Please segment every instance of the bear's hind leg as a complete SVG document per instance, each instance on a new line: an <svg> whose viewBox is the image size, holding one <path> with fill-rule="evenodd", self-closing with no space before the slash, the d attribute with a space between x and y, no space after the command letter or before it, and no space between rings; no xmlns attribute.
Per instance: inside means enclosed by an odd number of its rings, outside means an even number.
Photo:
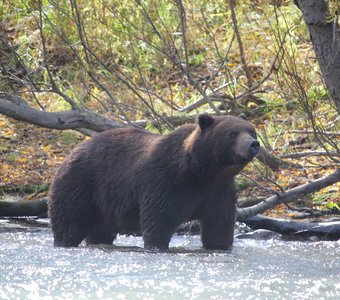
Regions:
<svg viewBox="0 0 340 300"><path fill-rule="evenodd" d="M91 204L90 191L79 185L75 189L71 186L63 187L62 182L56 182L52 187L50 191L49 212L50 221L54 237L54 246L61 247L77 247L87 235L90 229L94 219L93 211L93 207Z"/></svg>
<svg viewBox="0 0 340 300"><path fill-rule="evenodd" d="M64 230L60 231L55 227L53 228L54 242L54 246L57 247L77 247L82 241L85 237L87 233L87 228L82 226L78 224L69 224L66 233Z"/></svg>

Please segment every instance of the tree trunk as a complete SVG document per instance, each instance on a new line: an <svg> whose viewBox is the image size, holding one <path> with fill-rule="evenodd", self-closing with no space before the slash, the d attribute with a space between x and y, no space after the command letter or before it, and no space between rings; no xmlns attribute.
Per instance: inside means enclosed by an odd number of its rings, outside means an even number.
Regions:
<svg viewBox="0 0 340 300"><path fill-rule="evenodd" d="M340 115L340 42L339 27L337 22L327 23L326 18L329 13L327 4L325 0L296 0L294 1L301 11L310 33L310 36L321 71L332 99L335 103L338 112Z"/></svg>

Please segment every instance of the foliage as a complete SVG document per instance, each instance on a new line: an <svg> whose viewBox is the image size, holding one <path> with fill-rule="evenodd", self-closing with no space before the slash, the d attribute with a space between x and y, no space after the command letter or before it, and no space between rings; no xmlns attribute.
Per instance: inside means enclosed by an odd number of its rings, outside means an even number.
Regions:
<svg viewBox="0 0 340 300"><path fill-rule="evenodd" d="M237 45L233 42L233 25L225 1L200 1L196 4L185 1L186 17L186 41L183 40L183 34L180 30L180 20L175 2L161 1L122 2L116 1L85 1L79 0L76 3L81 21L77 26L75 8L66 1L42 1L42 32L46 41L47 54L45 59L43 46L39 37L39 15L37 1L21 1L19 7L15 4L6 4L4 14L7 28L13 30L13 44L18 47L18 52L36 80L43 84L39 87L45 91L48 87L43 82L49 81L46 67L50 67L54 74L54 79L64 92L81 102L91 103L91 107L103 112L105 108L96 101L97 96L107 109L113 108L107 96L89 76L89 70L98 77L101 83L107 85L117 99L125 104L138 103L135 95L115 77L111 68L119 68L119 72L143 88L159 92L177 105L183 105L195 91L191 88L184 88L188 83L184 77L179 85L176 67L170 57L171 51L175 51L184 63L186 52L193 76L208 77L220 69L210 85L215 87L236 79L236 85L231 92L236 93L244 82L244 76L241 71ZM278 19L278 24L274 24L275 20L269 17L275 8L268 6L258 7L252 12L248 6L241 6L236 15L240 20L240 29L247 44L247 60L259 62L254 67L254 78L259 81L270 65L276 45L273 40L274 26L279 25L278 30L284 32L290 28L290 39L297 35L296 28L291 28L299 19L295 8L285 9L286 19L283 14ZM85 26L82 34L86 35L86 46L95 54L95 58L81 46L78 25ZM157 109L158 105L169 114L174 113L158 99L151 99ZM134 117L142 117L145 107L137 107L132 113ZM176 98L176 93L183 88L185 93ZM298 33L300 37L305 36L305 28ZM58 97L49 102L64 102ZM223 57L228 54L225 63ZM43 65L46 58L47 66ZM255 39L257 44L251 44Z"/></svg>
<svg viewBox="0 0 340 300"><path fill-rule="evenodd" d="M340 1L338 0L330 0L328 1L329 9L329 14L326 18L327 22L334 22L336 18L336 16L339 16L340 12Z"/></svg>
<svg viewBox="0 0 340 300"><path fill-rule="evenodd" d="M0 49L2 54L0 92L10 92L15 91L36 107L50 111L63 111L71 108L73 103L65 99L64 95L72 99L76 105L90 109L106 117L127 122L131 120L146 119L149 131L166 133L175 127L168 121L159 126L154 126L154 121L165 120L172 116L180 116L179 109L196 102L207 94L217 106L207 103L194 111L222 112L235 114L244 111L257 128L263 145L277 154L286 154L298 152L302 149L338 151L339 137L324 133L340 130L339 120L325 89L305 25L297 8L286 1L238 1L235 10L247 65L243 66L240 57L240 48L235 38L235 25L232 20L229 1L216 0L182 1L147 0L139 1L95 0L44 0L38 1L22 0L3 3L0 10L1 29L19 58L0 43ZM0 118L1 186L36 185L49 181L55 169L69 152L83 137L69 131L63 133L35 128ZM263 189L257 186L242 192L246 196L277 191L281 188L289 188L328 173L339 165L339 161L333 157L321 156L294 160L304 166L303 171L282 170L276 174L257 162L249 170L253 179L267 187ZM335 193L325 197L324 205L336 207L339 200ZM253 87L248 86L246 70L252 75ZM314 134L301 134L303 130L313 128ZM319 198L330 193L324 191ZM291 130L301 130L292 134Z"/></svg>
<svg viewBox="0 0 340 300"><path fill-rule="evenodd" d="M64 137L71 134L73 136L76 134L66 132L64 133L42 129L37 130L34 126L27 126L26 124L18 122L11 122L7 119L0 117L0 191L21 191L27 193L34 193L42 191L46 191L46 184L49 183L56 167L60 165L74 143L74 139Z"/></svg>

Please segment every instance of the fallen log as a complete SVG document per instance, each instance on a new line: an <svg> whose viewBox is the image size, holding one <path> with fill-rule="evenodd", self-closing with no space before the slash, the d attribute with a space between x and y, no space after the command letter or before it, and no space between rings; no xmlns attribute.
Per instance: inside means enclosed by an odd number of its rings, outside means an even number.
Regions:
<svg viewBox="0 0 340 300"><path fill-rule="evenodd" d="M244 198L240 198L237 200L237 204L239 208L252 207L250 206L256 205L260 203L266 199L265 197L246 197Z"/></svg>
<svg viewBox="0 0 340 300"><path fill-rule="evenodd" d="M330 240L335 241L340 239L340 219L336 221L314 222L302 222L286 220L272 218L261 215L255 215L257 216L250 217L242 221L253 230L262 229L273 231L277 233L294 237L298 237L307 238L316 237L322 240Z"/></svg>
<svg viewBox="0 0 340 300"><path fill-rule="evenodd" d="M322 177L318 179L279 193L270 197L258 204L245 208L239 208L237 211L237 218L240 222L248 219L253 216L260 214L267 210L272 208L279 204L283 203L287 203L297 201L303 196L320 190L326 187L334 184L340 181L340 169L337 169L335 172L329 175Z"/></svg>
<svg viewBox="0 0 340 300"><path fill-rule="evenodd" d="M253 230L265 229L283 235L289 239L294 239L298 238L304 240L311 240L311 238L317 238L317 240L325 240L336 241L340 239L340 219L336 221L314 222L301 222L271 218L261 215L257 215L241 221ZM198 221L193 221L181 225L177 230L177 234L182 235L186 234L195 235L200 233L200 226ZM235 237L238 238L245 238L246 234L240 234ZM257 239L261 239L267 236L267 235L257 235ZM254 234L247 237L255 238Z"/></svg>
<svg viewBox="0 0 340 300"><path fill-rule="evenodd" d="M239 221L245 224L254 230L261 229L266 229L290 237L298 237L305 238L316 237L322 240L340 240L340 219L335 221L328 221L315 223L313 222L306 222L285 220L266 217L262 215L257 215L240 219ZM47 199L45 198L35 200L29 200L14 202L16 201L0 201L0 217L30 217L34 216L43 217L47 217ZM194 221L183 224L179 227L177 231L178 234L200 234L200 225L198 221Z"/></svg>
<svg viewBox="0 0 340 300"><path fill-rule="evenodd" d="M0 217L26 217L30 216L47 217L47 201L46 197L41 199L35 200L13 201L0 201Z"/></svg>

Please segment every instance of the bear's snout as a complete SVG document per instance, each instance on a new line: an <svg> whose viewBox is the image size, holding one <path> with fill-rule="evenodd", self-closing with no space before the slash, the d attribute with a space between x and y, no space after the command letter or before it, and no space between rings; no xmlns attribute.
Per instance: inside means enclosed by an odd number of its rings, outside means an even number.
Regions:
<svg viewBox="0 0 340 300"><path fill-rule="evenodd" d="M240 135L237 145L236 149L236 155L242 159L243 160L249 161L253 159L258 153L260 149L260 144L254 137L247 133L244 133Z"/></svg>
<svg viewBox="0 0 340 300"><path fill-rule="evenodd" d="M257 155L260 149L260 144L257 140L253 140L255 141L250 142L249 149L250 154L253 156Z"/></svg>

